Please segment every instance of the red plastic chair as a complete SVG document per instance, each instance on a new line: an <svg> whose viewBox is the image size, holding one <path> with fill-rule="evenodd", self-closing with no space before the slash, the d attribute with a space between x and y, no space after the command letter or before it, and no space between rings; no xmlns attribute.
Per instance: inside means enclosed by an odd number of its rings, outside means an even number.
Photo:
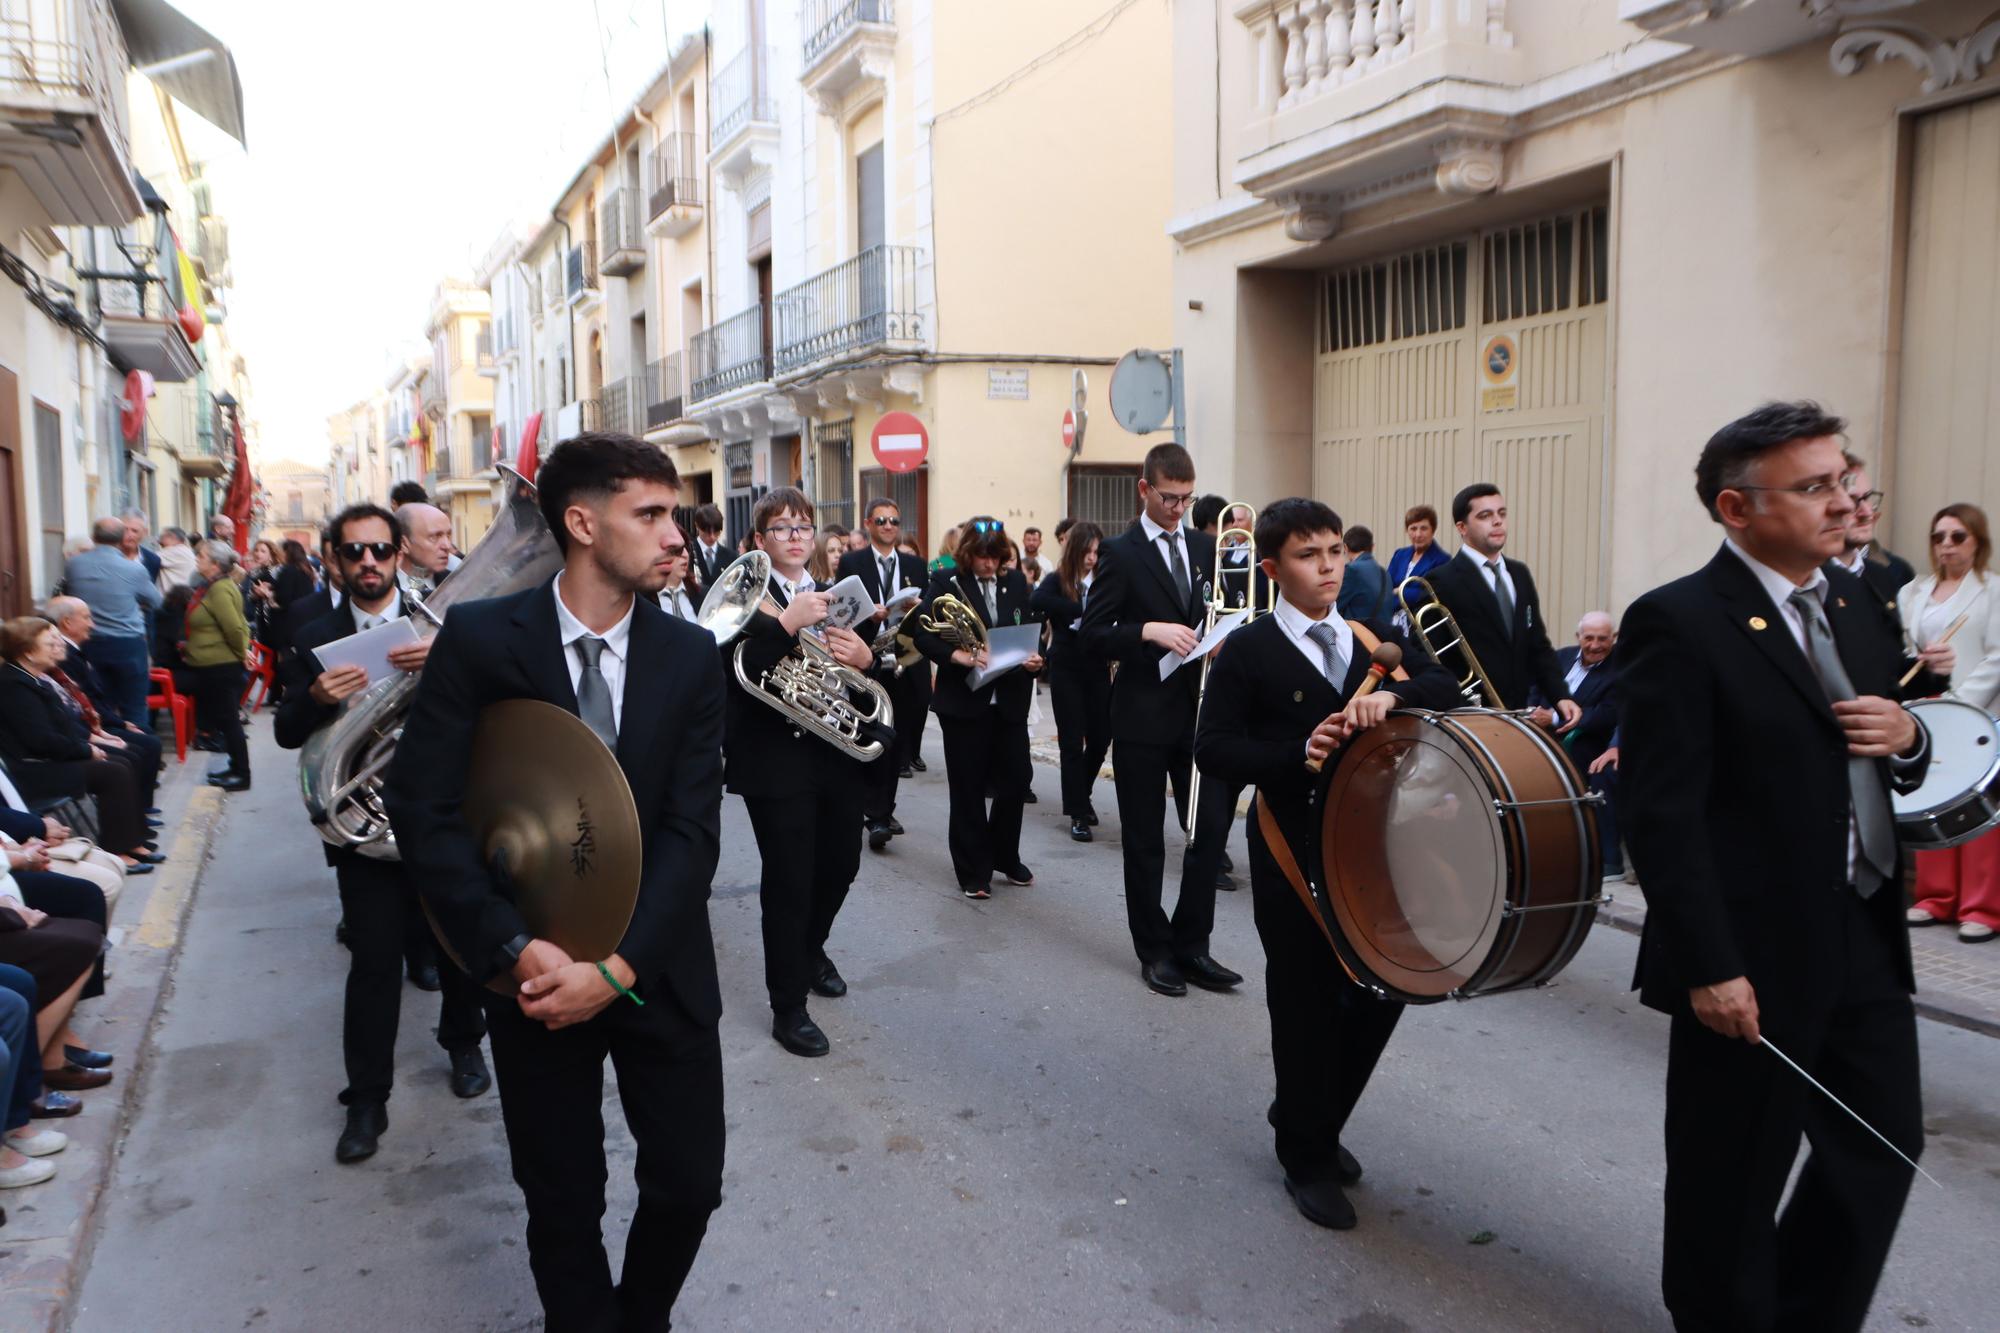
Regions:
<svg viewBox="0 0 2000 1333"><path fill-rule="evenodd" d="M185 763L189 737L194 728L194 700L177 692L171 671L161 668L156 668L150 671L150 682L157 688L147 698L147 708L168 710L172 721L178 761Z"/></svg>
<svg viewBox="0 0 2000 1333"><path fill-rule="evenodd" d="M241 703L254 713L268 701L274 678L274 669L272 655L269 649L253 640L247 666L248 673ZM261 692L255 705L250 704L250 695L261 686Z"/></svg>

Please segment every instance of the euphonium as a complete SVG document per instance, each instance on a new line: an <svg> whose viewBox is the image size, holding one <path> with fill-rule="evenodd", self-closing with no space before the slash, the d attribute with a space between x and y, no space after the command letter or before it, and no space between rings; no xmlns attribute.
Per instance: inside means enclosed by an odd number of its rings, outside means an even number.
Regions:
<svg viewBox="0 0 2000 1333"><path fill-rule="evenodd" d="M1418 639L1440 667L1450 673L1454 670L1443 655L1456 649L1466 666L1462 674L1454 673L1458 689L1470 707L1503 710L1505 705L1449 609L1437 596L1432 586L1423 576L1411 575L1398 584L1394 594L1397 602L1410 608L1411 623ZM1413 584L1422 591L1424 600L1412 606L1406 599L1406 592Z"/></svg>
<svg viewBox="0 0 2000 1333"><path fill-rule="evenodd" d="M314 827L327 843L378 859L399 860L392 829L380 800L380 785L394 754L418 680L417 674L398 672L344 701L337 716L310 737L300 753L299 774L303 798ZM406 610L422 637L434 636L452 604L514 593L548 580L561 565L561 554L535 499L535 489L512 469L500 467L509 496L484 537L427 600L404 592Z"/></svg>

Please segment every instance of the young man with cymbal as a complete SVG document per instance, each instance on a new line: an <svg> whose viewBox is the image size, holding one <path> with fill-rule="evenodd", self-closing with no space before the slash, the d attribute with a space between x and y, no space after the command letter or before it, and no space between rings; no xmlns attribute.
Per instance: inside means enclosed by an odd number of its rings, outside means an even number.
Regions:
<svg viewBox="0 0 2000 1333"><path fill-rule="evenodd" d="M1267 808L1249 820L1249 854L1255 923L1267 955L1266 985L1277 1092L1269 1113L1287 1189L1303 1216L1324 1227L1350 1229L1357 1217L1342 1188L1359 1180L1362 1168L1341 1143L1342 1131L1404 1007L1364 990L1345 974L1315 913L1308 909L1264 834L1266 811L1283 839L1294 867L1308 844L1309 805L1317 783L1307 759L1330 764L1349 735L1379 722L1400 705L1446 710L1462 703L1449 676L1384 622L1346 622L1334 613L1345 564L1339 515L1319 501L1293 497L1266 506L1257 517L1255 546L1260 568L1279 588L1276 610L1231 635L1218 652L1211 671L1195 752L1204 773L1221 784L1257 786L1256 800ZM1409 677L1361 694L1370 670L1371 640L1402 646Z"/></svg>

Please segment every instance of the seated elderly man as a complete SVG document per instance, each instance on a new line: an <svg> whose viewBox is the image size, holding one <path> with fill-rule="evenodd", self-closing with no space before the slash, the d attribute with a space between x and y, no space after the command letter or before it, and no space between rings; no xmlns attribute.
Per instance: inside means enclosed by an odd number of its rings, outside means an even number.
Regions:
<svg viewBox="0 0 2000 1333"><path fill-rule="evenodd" d="M1616 763L1601 764L1599 760L1613 745L1618 723L1617 665L1612 659L1616 638L1616 625L1606 611L1589 611L1577 622L1577 643L1559 650L1556 669L1563 674L1567 689L1583 711L1579 722L1563 739L1578 770L1587 774L1590 787L1605 797L1598 810L1604 862L1603 873L1608 878L1623 876L1623 864L1615 815ZM1531 693L1530 707L1545 711L1548 705L1538 688ZM1552 714L1538 713L1537 721Z"/></svg>
<svg viewBox="0 0 2000 1333"><path fill-rule="evenodd" d="M134 770L140 796L150 815L155 813L154 796L162 763L163 745L155 733L142 724L144 720L125 717L120 710L120 702L106 687L104 679L82 649L96 631L90 607L79 598L63 596L51 599L42 614L55 625L68 650L59 668L66 680L80 689L97 714L100 731L121 742Z"/></svg>

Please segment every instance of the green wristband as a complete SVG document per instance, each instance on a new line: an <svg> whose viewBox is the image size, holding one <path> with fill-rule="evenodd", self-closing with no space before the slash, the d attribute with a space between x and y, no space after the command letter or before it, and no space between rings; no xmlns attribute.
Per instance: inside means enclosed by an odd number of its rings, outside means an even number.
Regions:
<svg viewBox="0 0 2000 1333"><path fill-rule="evenodd" d="M625 986L620 984L607 967L604 962L600 961L595 964L600 973L609 985L621 995L629 999L637 1006L644 1007L645 1002Z"/></svg>

